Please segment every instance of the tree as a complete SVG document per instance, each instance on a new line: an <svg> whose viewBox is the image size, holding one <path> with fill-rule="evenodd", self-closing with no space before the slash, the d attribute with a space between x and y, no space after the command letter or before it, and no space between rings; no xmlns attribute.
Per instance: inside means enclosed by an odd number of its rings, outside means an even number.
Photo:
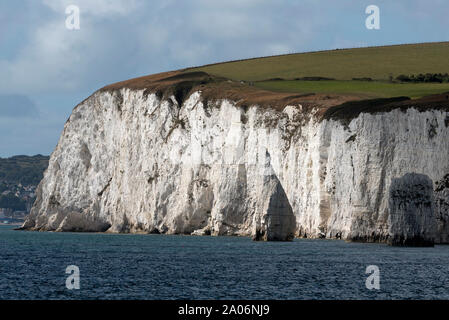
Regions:
<svg viewBox="0 0 449 320"><path fill-rule="evenodd" d="M14 195L10 193L10 194L0 196L0 208L7 208L11 209L15 211L25 211L26 209L26 202L22 200Z"/></svg>

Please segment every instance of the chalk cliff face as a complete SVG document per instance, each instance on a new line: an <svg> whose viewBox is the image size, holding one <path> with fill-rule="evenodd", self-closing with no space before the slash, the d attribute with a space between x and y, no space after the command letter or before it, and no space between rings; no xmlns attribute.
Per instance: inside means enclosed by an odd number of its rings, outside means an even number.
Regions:
<svg viewBox="0 0 449 320"><path fill-rule="evenodd" d="M165 98L147 91L122 88L114 91L99 91L76 107L67 122L39 188L36 203L22 228L33 230L133 232L180 234L243 235L262 240L288 240L294 237L335 238L362 241L379 241L399 245L427 245L449 241L449 116L447 111L438 109L418 110L413 107L374 113L361 113L348 121L330 118L323 119L313 112L304 113L301 105L288 106L280 110L256 106L240 107L230 100L224 99L206 102L199 91L194 92L180 106L175 96Z"/></svg>

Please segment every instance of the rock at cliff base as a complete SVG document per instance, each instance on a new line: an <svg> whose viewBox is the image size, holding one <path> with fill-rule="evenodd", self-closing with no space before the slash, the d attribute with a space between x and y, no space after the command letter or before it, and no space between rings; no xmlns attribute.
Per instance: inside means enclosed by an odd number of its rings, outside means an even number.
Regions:
<svg viewBox="0 0 449 320"><path fill-rule="evenodd" d="M436 234L436 223L433 194L433 186L432 181L427 175L412 173L406 173L402 178L393 179L389 191L389 227L390 238L388 240L389 245L402 246L433 246Z"/></svg>

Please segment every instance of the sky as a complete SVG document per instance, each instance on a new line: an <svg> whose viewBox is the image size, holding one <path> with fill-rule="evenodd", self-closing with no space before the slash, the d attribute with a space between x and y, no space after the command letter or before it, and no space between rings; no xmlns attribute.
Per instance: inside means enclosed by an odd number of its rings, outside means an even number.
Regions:
<svg viewBox="0 0 449 320"><path fill-rule="evenodd" d="M449 1L441 0L270 0L52 0L0 0L0 158L21 154L50 154L55 147L65 122L76 105L101 87L118 81L159 72L223 61L261 56L341 48L408 43L449 41ZM368 16L365 11L370 4L379 7L380 29L367 29L365 22ZM66 20L73 24L72 11L66 13L66 8L71 5L79 7L79 28L67 28Z"/></svg>

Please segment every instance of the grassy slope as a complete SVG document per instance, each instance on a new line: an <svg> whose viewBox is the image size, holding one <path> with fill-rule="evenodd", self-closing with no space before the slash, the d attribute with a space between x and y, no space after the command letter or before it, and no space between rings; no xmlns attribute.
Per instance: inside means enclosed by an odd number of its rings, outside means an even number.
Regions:
<svg viewBox="0 0 449 320"><path fill-rule="evenodd" d="M432 94L436 94L449 91L449 83L394 83L375 81L348 81L344 80L342 81L267 81L254 83L256 86L264 89L285 92L321 93L346 94L354 94L364 98L386 97L408 96L412 98L417 98Z"/></svg>
<svg viewBox="0 0 449 320"><path fill-rule="evenodd" d="M348 49L294 54L229 62L205 66L192 69L196 71L201 70L213 75L220 76L236 80L257 81L279 78L292 80L296 78L315 76L331 78L338 80L351 80L355 78L367 77L380 81L370 82L351 81L339 82L279 81L255 82L257 86L269 90L288 92L317 92L344 93L370 97L386 97L406 95L412 97L420 97L424 95L449 91L449 84L430 84L426 83L414 84L396 84L383 82L391 76L395 77L401 74L440 73L449 73L449 42L442 42L438 43L431 43Z"/></svg>
<svg viewBox="0 0 449 320"><path fill-rule="evenodd" d="M449 42L441 42L439 43L431 43L377 47L348 49L286 55L230 62L200 67L198 69L214 75L223 76L227 78L238 80L257 81L278 78L291 79L308 76L319 76L333 78L340 80L352 80L352 78L369 77L378 80L387 80L390 74L394 76L405 74L449 72Z"/></svg>
<svg viewBox="0 0 449 320"><path fill-rule="evenodd" d="M4 182L9 183L21 183L24 185L32 184L33 185L37 185L42 178L44 172L48 165L49 157L47 156L37 155L32 157L28 156L16 156L9 158L0 158L0 183Z"/></svg>
<svg viewBox="0 0 449 320"><path fill-rule="evenodd" d="M180 106L193 91L201 91L203 101L211 101L224 98L235 101L237 105L245 108L251 105L274 108L282 110L287 105L302 105L304 112L318 109L320 115L343 118L355 116L357 112L384 111L396 108L406 109L412 106L424 111L429 108L449 110L449 83L395 83L388 80L390 76L395 77L399 74L442 73L449 73L449 66L447 62L449 55L449 42L340 50L288 55L237 61L161 73L131 79L106 86L101 91L116 91L123 88L144 90L144 95L154 91L160 98L174 96ZM314 81L294 80L294 78L319 77L333 78L338 80ZM377 81L356 81L351 78L369 78ZM398 100L390 97L404 97L419 98L425 96L425 98L410 100L409 98ZM280 78L285 80L273 81L268 79ZM359 100L360 104L348 103Z"/></svg>

